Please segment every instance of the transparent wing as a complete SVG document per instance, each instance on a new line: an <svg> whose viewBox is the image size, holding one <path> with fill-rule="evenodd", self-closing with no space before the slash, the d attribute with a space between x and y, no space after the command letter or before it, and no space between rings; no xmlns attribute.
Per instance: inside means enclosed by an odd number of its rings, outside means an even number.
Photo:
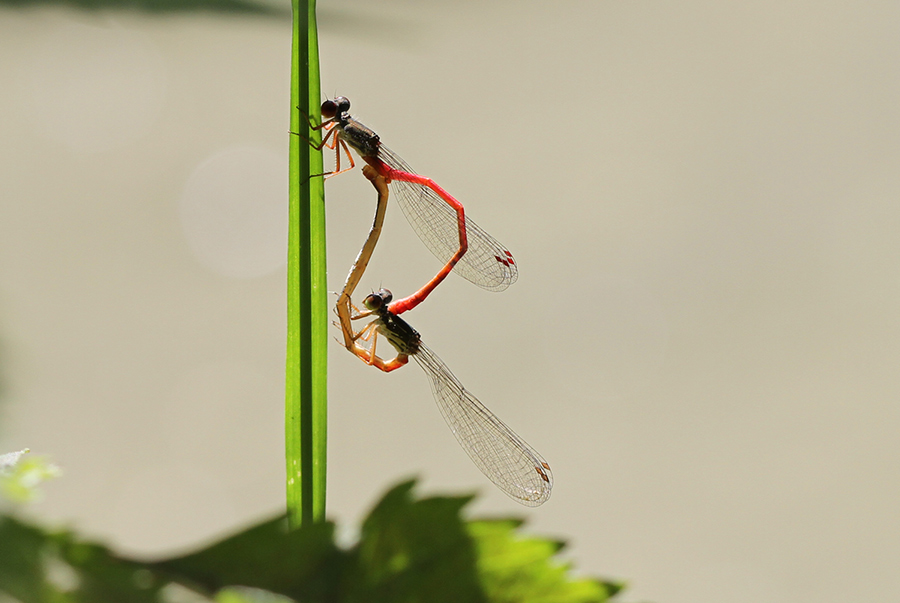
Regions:
<svg viewBox="0 0 900 603"><path fill-rule="evenodd" d="M465 388L442 361L426 346L421 344L414 357L428 375L436 402L450 428L463 448L478 468L498 487L515 500L527 506L537 506L542 504L550 497L553 481L551 470L542 457L499 419Z"/></svg>
<svg viewBox="0 0 900 603"><path fill-rule="evenodd" d="M459 248L457 213L436 193L428 187L415 183L393 180L389 185L403 212L413 229L433 254L443 262L447 262ZM517 267L512 255L506 248L474 222L466 214L466 225L468 250L453 270L461 276L486 290L503 291L515 282L518 276ZM380 145L378 157L392 168L414 174L408 165L388 148Z"/></svg>

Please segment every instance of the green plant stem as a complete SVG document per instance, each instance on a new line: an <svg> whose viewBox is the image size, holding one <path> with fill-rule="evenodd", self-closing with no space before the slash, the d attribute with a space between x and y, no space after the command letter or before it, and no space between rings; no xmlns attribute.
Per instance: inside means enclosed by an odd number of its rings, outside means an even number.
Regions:
<svg viewBox="0 0 900 603"><path fill-rule="evenodd" d="M292 526L324 519L325 508L327 411L327 342L328 304L326 276L324 190L322 178L309 178L310 174L322 174L322 153L311 148L302 136L290 136L288 284L288 333L287 337L285 431L287 506ZM311 135L304 114L318 118L320 95L315 0L292 0L293 32L291 79L291 130L304 136Z"/></svg>

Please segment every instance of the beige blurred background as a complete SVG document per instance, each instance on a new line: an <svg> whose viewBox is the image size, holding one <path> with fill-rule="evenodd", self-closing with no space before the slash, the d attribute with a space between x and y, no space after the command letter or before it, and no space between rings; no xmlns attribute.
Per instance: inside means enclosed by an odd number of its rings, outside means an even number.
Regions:
<svg viewBox="0 0 900 603"><path fill-rule="evenodd" d="M896 600L900 595L900 261L900 4L893 2L360 2L320 0L322 93L349 96L355 114L420 172L432 176L464 202L470 215L511 249L520 263L520 281L503 294L489 294L454 276L408 318L465 385L549 459L557 481L552 499L540 509L523 509L490 485L459 448L434 406L426 379L417 366L384 376L334 345L330 348L329 517L354 526L388 484L420 474L423 493L480 491L472 513L528 516L531 531L570 540L568 554L581 571L629 580L628 600L798 603ZM30 449L53 457L66 471L29 513L46 521L63 522L130 552L156 555L184 549L282 508L287 146L290 26L283 18L202 15L154 17L125 12L5 9L0 12L0 373L5 388L0 409L0 450ZM367 231L374 206L373 190L357 171L328 181L329 285L337 290ZM406 295L439 268L392 204L384 236L360 290L385 286Z"/></svg>

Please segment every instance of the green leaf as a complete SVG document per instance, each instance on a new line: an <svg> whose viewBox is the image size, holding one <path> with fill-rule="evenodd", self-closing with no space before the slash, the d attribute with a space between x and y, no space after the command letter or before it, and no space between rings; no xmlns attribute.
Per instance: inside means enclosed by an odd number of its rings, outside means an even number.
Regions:
<svg viewBox="0 0 900 603"><path fill-rule="evenodd" d="M120 558L104 546L96 544L79 542L70 532L60 532L51 537L56 544L59 557L57 563L64 564L58 569L65 569L73 573L73 588L70 592L71 600L86 603L156 603L159 599L161 585L145 567L142 563Z"/></svg>
<svg viewBox="0 0 900 603"><path fill-rule="evenodd" d="M20 523L10 518L1 518L0 523L0 593L6 593L23 603L29 603L53 600L61 594L44 576L43 555L48 545L48 539L42 531Z"/></svg>
<svg viewBox="0 0 900 603"><path fill-rule="evenodd" d="M159 601L159 585L143 564L117 557L101 545L78 542L69 532L46 532L10 517L0 518L0 593L6 593L23 603L154 603Z"/></svg>
<svg viewBox="0 0 900 603"><path fill-rule="evenodd" d="M323 520L325 512L327 406L327 356L329 309L326 279L324 187L322 177L310 178L311 174L322 174L322 154L310 147L305 138L294 135L290 137L288 274L285 430L287 509L293 526ZM315 0L292 0L293 32L291 79L291 131L304 136L311 134L307 120L300 113L318 118L320 97Z"/></svg>
<svg viewBox="0 0 900 603"><path fill-rule="evenodd" d="M216 603L293 603L292 599L263 590L244 587L233 587L224 589L217 593L215 599Z"/></svg>
<svg viewBox="0 0 900 603"><path fill-rule="evenodd" d="M244 587L233 587L224 589L217 593L215 599L216 603L293 603L292 599L263 590Z"/></svg>
<svg viewBox="0 0 900 603"><path fill-rule="evenodd" d="M491 602L575 603L604 602L621 589L621 584L591 579L573 579L569 577L570 566L556 562L552 559L564 546L564 542L518 536L517 532L522 523L519 519L474 521L468 524L469 532L476 543L478 554L480 580Z"/></svg>
<svg viewBox="0 0 900 603"><path fill-rule="evenodd" d="M234 535L193 554L157 563L153 568L163 572L171 578L200 588L211 594L227 586L241 586L258 588L288 596L299 601L325 601L332 593L345 564L346 554L338 549L334 543L334 526L331 522L309 523L296 530L290 530L286 518L281 516Z"/></svg>
<svg viewBox="0 0 900 603"><path fill-rule="evenodd" d="M347 601L422 601L455 603L461 601L476 602L485 600L478 580L475 550L459 512L473 497L435 497L417 500L411 496L415 481L409 481L392 488L373 510L363 524L361 539L354 551L354 572L343 589L349 594Z"/></svg>
<svg viewBox="0 0 900 603"><path fill-rule="evenodd" d="M156 603L176 584L221 603L285 603L285 597L304 603L439 603L448 602L584 603L606 601L622 586L596 579L572 578L569 566L554 559L561 542L520 535L521 520L464 521L461 514L471 496L415 498L411 480L390 489L365 520L359 543L348 549L339 548L334 541L335 526L329 522L311 522L290 530L286 515L268 520L187 555L156 562L145 562L122 557L101 545L81 541L68 532L45 531L10 518L0 518L0 591L24 603L109 603L117 602Z"/></svg>
<svg viewBox="0 0 900 603"><path fill-rule="evenodd" d="M41 495L39 487L46 480L58 477L61 473L60 469L45 457L23 457L30 449L25 449L17 452L0 455L0 493L11 501L21 503L29 502L39 499Z"/></svg>

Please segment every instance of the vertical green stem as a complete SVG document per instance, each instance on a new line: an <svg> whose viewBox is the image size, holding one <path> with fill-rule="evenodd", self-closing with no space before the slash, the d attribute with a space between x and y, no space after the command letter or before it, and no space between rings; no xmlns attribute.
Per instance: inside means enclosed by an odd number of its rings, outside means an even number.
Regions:
<svg viewBox="0 0 900 603"><path fill-rule="evenodd" d="M311 148L302 136L290 136L288 283L288 331L287 335L285 433L287 508L293 526L324 519L325 507L327 411L327 344L328 302L326 278L324 190L322 178L309 178L310 174L322 174L322 153ZM292 0L293 32L291 79L291 130L305 136L312 136L304 115L318 116L320 95L315 0Z"/></svg>

